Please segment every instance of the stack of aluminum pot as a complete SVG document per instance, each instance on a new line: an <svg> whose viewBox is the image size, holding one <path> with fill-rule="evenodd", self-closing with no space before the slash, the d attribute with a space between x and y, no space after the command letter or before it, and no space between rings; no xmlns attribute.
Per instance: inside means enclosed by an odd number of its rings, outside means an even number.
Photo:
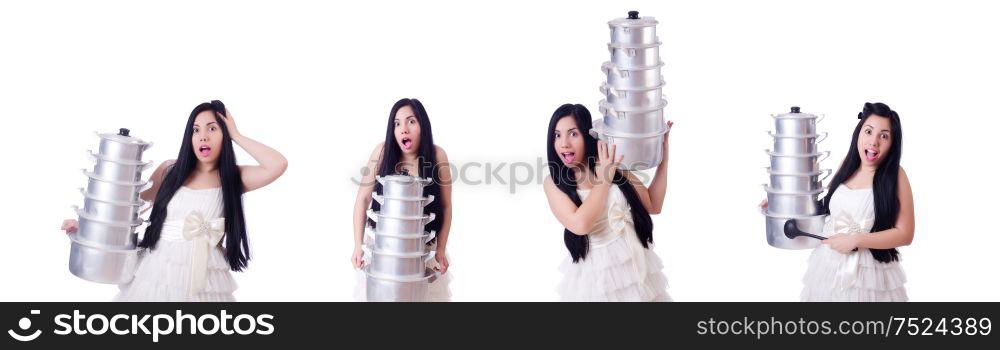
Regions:
<svg viewBox="0 0 1000 350"><path fill-rule="evenodd" d="M657 21L651 17L639 17L638 11L629 11L628 17L615 19L609 22L611 41L607 46L612 59L601 66L606 78L600 89L605 98L600 101L599 109L604 117L594 123L591 135L616 146L617 153L624 156L620 167L627 170L642 170L657 167L663 158L663 137L668 130L664 118L664 109L667 102L662 96L664 81L660 71L663 64L659 56L660 42L656 34Z"/></svg>
<svg viewBox="0 0 1000 350"><path fill-rule="evenodd" d="M770 178L770 184L765 184L764 188L767 194L768 207L765 213L766 218L767 242L772 246L785 249L806 249L816 247L820 241L809 237L798 237L791 239L784 234L785 221L794 220L798 228L803 231L816 234L822 233L826 215L820 215L821 206L818 200L824 189L822 182L831 174L830 169L821 170L819 163L830 155L829 151L818 152L817 144L827 137L826 133L818 133L816 125L823 117L801 112L799 107L791 107L790 113L772 116L775 123L775 132L769 132L773 140L773 150L766 150L770 157L770 167L766 168Z"/></svg>
<svg viewBox="0 0 1000 350"><path fill-rule="evenodd" d="M426 267L428 262L434 258L436 252L429 249L427 243L435 237L435 231L425 232L424 226L435 219L435 214L424 215L424 207L434 200L433 196L423 196L423 188L433 180L403 175L392 175L375 178L382 186L382 194L373 193L373 199L381 205L378 212L368 209L367 216L376 223L365 248L368 261L363 270L366 276L366 301L379 302L418 302L427 300L428 285L437 278L436 272Z"/></svg>
<svg viewBox="0 0 1000 350"><path fill-rule="evenodd" d="M75 207L78 216L79 228L77 232L69 235L72 242L69 263L70 272L85 280L101 283L120 284L131 281L138 258L136 228L144 222L139 216L147 204L138 197L151 184L141 180L142 172L149 168L152 162L142 162L142 154L153 144L129 136L129 130L123 128L116 134L97 134L101 139L99 153L88 152L95 163L92 171L82 170L89 180L87 189L79 189L84 198L84 208Z"/></svg>

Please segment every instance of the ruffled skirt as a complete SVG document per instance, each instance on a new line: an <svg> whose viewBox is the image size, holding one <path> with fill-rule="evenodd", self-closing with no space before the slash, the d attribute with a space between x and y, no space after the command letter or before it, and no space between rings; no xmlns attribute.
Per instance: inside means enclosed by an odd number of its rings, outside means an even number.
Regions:
<svg viewBox="0 0 1000 350"><path fill-rule="evenodd" d="M814 249L810 257L807 271L803 279L804 287L801 294L801 301L834 302L902 302L908 300L905 288L906 277L898 261L883 263L876 260L866 248L850 254L858 254L858 263L856 276L850 284L845 285L838 282L838 272L847 261L848 255L840 253L824 245Z"/></svg>
<svg viewBox="0 0 1000 350"><path fill-rule="evenodd" d="M140 254L140 260L132 281L119 286L120 292L114 299L115 301L138 302L231 302L235 301L233 294L237 286L221 248L212 249L208 258L205 288L193 295L189 293L192 245L190 241L174 241L160 240L154 249L143 250Z"/></svg>
<svg viewBox="0 0 1000 350"><path fill-rule="evenodd" d="M626 232L619 238L601 247L591 247L585 259L574 264L569 256L560 267L563 278L557 289L562 301L586 302L662 302L673 301L667 292L668 285L666 276L662 273L663 265L660 259L652 249L642 248L640 241L633 232ZM645 275L640 275L637 262L639 258L645 261L646 271Z"/></svg>

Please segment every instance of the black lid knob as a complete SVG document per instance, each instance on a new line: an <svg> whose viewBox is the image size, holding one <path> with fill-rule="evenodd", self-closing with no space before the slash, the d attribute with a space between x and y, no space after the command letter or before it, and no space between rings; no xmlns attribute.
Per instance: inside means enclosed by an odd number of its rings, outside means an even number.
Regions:
<svg viewBox="0 0 1000 350"><path fill-rule="evenodd" d="M408 170L406 169L401 169L399 173L401 175L405 176L409 176Z"/></svg>
<svg viewBox="0 0 1000 350"><path fill-rule="evenodd" d="M120 128L119 131L119 135L124 136L129 136L130 130L126 128Z"/></svg>
<svg viewBox="0 0 1000 350"><path fill-rule="evenodd" d="M796 106L792 106L794 107L791 107L791 113L800 113L800 107Z"/></svg>
<svg viewBox="0 0 1000 350"><path fill-rule="evenodd" d="M632 10L634 11L628 11L628 19L634 19L632 20L639 19L639 13L640 12Z"/></svg>

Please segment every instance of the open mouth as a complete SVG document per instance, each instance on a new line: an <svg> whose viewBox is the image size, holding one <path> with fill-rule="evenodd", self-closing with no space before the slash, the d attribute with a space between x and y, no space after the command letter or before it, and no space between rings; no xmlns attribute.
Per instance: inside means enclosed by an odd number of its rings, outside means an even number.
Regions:
<svg viewBox="0 0 1000 350"><path fill-rule="evenodd" d="M408 137L403 137L400 142L404 149L407 150L411 149L413 145L413 141Z"/></svg>
<svg viewBox="0 0 1000 350"><path fill-rule="evenodd" d="M564 152L560 154L562 158L565 163L570 164L574 163L575 159L575 152Z"/></svg>
<svg viewBox="0 0 1000 350"><path fill-rule="evenodd" d="M211 155L211 147L207 145L203 145L198 148L198 155L201 157L207 157Z"/></svg>
<svg viewBox="0 0 1000 350"><path fill-rule="evenodd" d="M872 161L876 160L879 153L880 152L876 149L872 148L867 148L869 149L865 149L865 157L868 161Z"/></svg>

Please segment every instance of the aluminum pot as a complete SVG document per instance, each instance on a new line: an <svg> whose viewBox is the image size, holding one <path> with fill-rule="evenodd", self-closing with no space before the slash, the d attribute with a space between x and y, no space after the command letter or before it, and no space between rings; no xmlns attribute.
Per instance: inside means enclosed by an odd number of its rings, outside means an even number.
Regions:
<svg viewBox="0 0 1000 350"><path fill-rule="evenodd" d="M662 93L663 84L650 88L639 88L619 89L611 86L605 83L599 89L601 93L605 95L608 106L622 108L645 108L660 105L663 100Z"/></svg>
<svg viewBox="0 0 1000 350"><path fill-rule="evenodd" d="M380 208L379 213L386 216L405 217L409 217L420 216L424 214L424 207L429 204L434 200L434 196L430 195L426 197L413 197L407 198L387 197L373 193L372 196L374 200L380 204Z"/></svg>
<svg viewBox="0 0 1000 350"><path fill-rule="evenodd" d="M824 236L822 233L826 221L827 215L819 215L799 217L790 217L765 215L766 225L766 235L767 243L772 246L783 249L809 249L814 248L820 245L821 241L814 238L800 236L793 239L788 238L785 234L784 229L785 222L789 220L795 220L797 227L802 231Z"/></svg>
<svg viewBox="0 0 1000 350"><path fill-rule="evenodd" d="M150 168L153 162L141 162L109 159L92 152L87 152L95 164L93 172L98 178L115 181L120 181L139 182L144 171Z"/></svg>
<svg viewBox="0 0 1000 350"><path fill-rule="evenodd" d="M658 132L643 134L625 134L607 130L603 120L597 120L590 131L590 135L595 138L616 146L616 153L624 156L619 167L624 170L643 170L653 168L659 165L662 160L663 154L663 138L670 128L664 128L664 130Z"/></svg>
<svg viewBox="0 0 1000 350"><path fill-rule="evenodd" d="M610 33L610 39L612 43L641 44L651 44L659 42L656 34L655 27L658 23L653 17L638 17L638 11L629 11L627 17L623 18L619 18L608 22Z"/></svg>
<svg viewBox="0 0 1000 350"><path fill-rule="evenodd" d="M424 187L431 183L432 179L428 178L422 178L406 175L389 175L387 176L376 176L376 180L382 185L382 195L386 197L401 198L409 198L422 197Z"/></svg>
<svg viewBox="0 0 1000 350"><path fill-rule="evenodd" d="M663 65L662 63L647 67L640 67L630 68L618 67L610 62L605 62L602 66L602 70L606 76L606 83L610 86L619 89L651 88L663 86L664 82L660 69Z"/></svg>
<svg viewBox="0 0 1000 350"><path fill-rule="evenodd" d="M659 57L658 53L660 42L646 44L632 44L608 43L608 49L611 55L611 62L620 67L631 68L650 67L659 65L662 63Z"/></svg>
<svg viewBox="0 0 1000 350"><path fill-rule="evenodd" d="M655 133L666 130L666 125L663 115L663 109L666 104L666 100L660 100L659 105L646 108L616 108L608 105L607 101L602 100L599 104L599 110L604 116L604 125L609 133L640 134L646 134Z"/></svg>
<svg viewBox="0 0 1000 350"><path fill-rule="evenodd" d="M434 220L436 216L433 212L427 215L404 217L382 215L370 209L367 212L367 216L376 223L375 230L376 234L382 233L395 234L419 234L424 232L424 226Z"/></svg>
<svg viewBox="0 0 1000 350"><path fill-rule="evenodd" d="M368 302L422 302L427 300L428 286L437 279L437 274L431 269L425 269L422 276L415 278L401 278L390 276L384 276L369 271L370 266L362 270L366 276L366 297Z"/></svg>
<svg viewBox="0 0 1000 350"><path fill-rule="evenodd" d="M816 124L823 120L825 116L818 116L806 113L801 113L800 107L792 106L789 113L777 115L772 113L771 117L775 119L775 130L778 135L799 135L816 134Z"/></svg>
<svg viewBox="0 0 1000 350"><path fill-rule="evenodd" d="M104 158L108 159L124 161L141 162L143 152L151 147L153 143L144 141L134 137L129 136L129 130L125 128L120 128L118 134L102 133L96 133L100 138L99 154Z"/></svg>
<svg viewBox="0 0 1000 350"><path fill-rule="evenodd" d="M785 173L775 172L768 168L767 171L770 177L770 187L777 191L786 192L810 192L819 189L823 189L822 182L832 173L830 169L825 169L819 172L805 173Z"/></svg>
<svg viewBox="0 0 1000 350"><path fill-rule="evenodd" d="M370 271L380 275L400 277L420 277L427 266L428 262L434 259L436 251L428 251L425 247L425 251L416 253L393 253L372 249L370 256Z"/></svg>
<svg viewBox="0 0 1000 350"><path fill-rule="evenodd" d="M368 238L374 250L393 253L422 253L427 251L427 243L436 237L436 231L430 231L423 234L410 234L398 235L385 233L373 234L369 234Z"/></svg>
<svg viewBox="0 0 1000 350"><path fill-rule="evenodd" d="M97 247L76 239L75 234L70 234L71 248L68 267L71 273L82 279L98 283L113 284L123 284L132 281L138 261L139 250L133 249L109 249Z"/></svg>
<svg viewBox="0 0 1000 350"><path fill-rule="evenodd" d="M149 208L149 202L141 200L133 202L121 201L113 201L97 198L90 195L82 188L78 189L84 197L84 211L89 215L98 220L117 222L131 222L139 219L139 214L143 211Z"/></svg>
<svg viewBox="0 0 1000 350"><path fill-rule="evenodd" d="M780 154L765 150L770 157L770 168L776 172L787 173L810 173L820 171L819 163L829 157L830 151L825 151L816 153L792 155Z"/></svg>
<svg viewBox="0 0 1000 350"><path fill-rule="evenodd" d="M767 214L774 216L809 216L819 214L821 206L817 199L819 193L823 192L823 189L818 189L806 192L782 192L771 188L766 184L763 185L767 194L768 205Z"/></svg>
<svg viewBox="0 0 1000 350"><path fill-rule="evenodd" d="M95 218L82 210L76 208L79 226L77 231L76 238L81 241L93 246L111 249L134 249L137 245L137 235L135 228L143 224L143 220L121 221L107 221Z"/></svg>
<svg viewBox="0 0 1000 350"><path fill-rule="evenodd" d="M817 152L817 145L828 137L828 133L816 134L790 135L777 135L770 132L767 133L772 137L774 146L773 149L775 153L786 155L805 154L812 154Z"/></svg>
<svg viewBox="0 0 1000 350"><path fill-rule="evenodd" d="M86 194L91 197L111 201L134 202L138 201L140 193L150 187L151 183L147 181L143 182L108 180L102 179L95 174L83 169L83 173L89 178Z"/></svg>

